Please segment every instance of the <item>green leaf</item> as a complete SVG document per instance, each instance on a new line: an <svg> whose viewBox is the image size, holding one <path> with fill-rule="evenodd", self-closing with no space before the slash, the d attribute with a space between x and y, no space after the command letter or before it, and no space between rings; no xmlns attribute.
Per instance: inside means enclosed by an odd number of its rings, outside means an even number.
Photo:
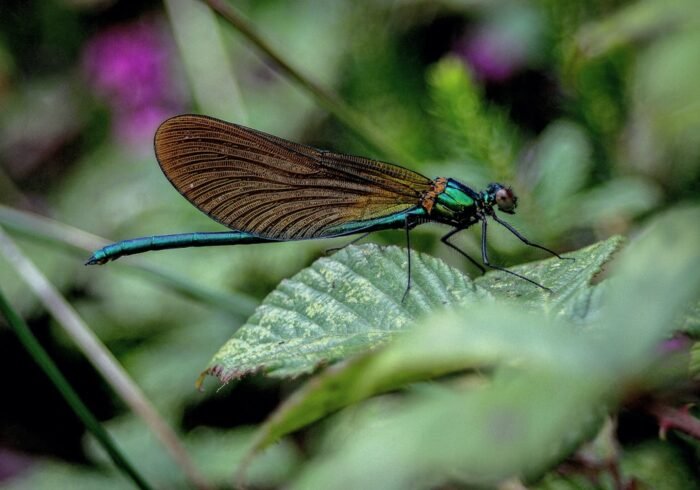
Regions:
<svg viewBox="0 0 700 490"><path fill-rule="evenodd" d="M631 77L630 98L630 113L634 115L629 138L625 144L623 156L628 162L627 169L632 172L652 176L666 191L667 195L673 195L700 177L700 140L696 137L700 130L700 84L696 83L700 75L700 64L696 63L697 54L700 50L700 3L690 0L690 3L680 2L693 8L678 9L687 25L664 33L639 54ZM658 7L667 11L667 3L658 1Z"/></svg>
<svg viewBox="0 0 700 490"><path fill-rule="evenodd" d="M700 296L700 256L697 252L700 248L700 235L693 223L700 223L700 206L675 210L665 213L654 221L637 240L632 241L620 260L616 270L619 275L602 312L606 319L604 326L611 341L601 347L613 351L615 361L628 368L645 363L657 357L656 349L658 342L672 334L679 327L678 318L691 302Z"/></svg>
<svg viewBox="0 0 700 490"><path fill-rule="evenodd" d="M552 295L512 275L500 272L490 273L472 283L467 277L434 258L416 253L412 271L413 287L402 304L407 278L405 250L395 247L384 248L373 245L346 248L332 257L321 259L288 281L283 281L275 291L269 295L248 322L214 356L206 372L215 375L224 382L261 370L273 376L296 376L313 371L319 364L333 361L380 346L411 325L415 319L435 309L472 300L496 297L519 300L530 307L558 314L567 314L585 317L585 301L580 298L590 281L621 245L623 239L614 237L571 254L576 260L549 259L513 268L517 272L548 286L554 291Z"/></svg>
<svg viewBox="0 0 700 490"><path fill-rule="evenodd" d="M700 339L700 298L695 301L691 302L690 306L684 309L679 322L679 330L687 334L696 339Z"/></svg>
<svg viewBox="0 0 700 490"><path fill-rule="evenodd" d="M553 313L581 316L581 295L586 293L587 287L593 278L600 273L603 267L620 248L624 242L624 238L616 236L566 255L567 260L552 258L508 268L551 289L554 294L549 293L529 283L502 271L492 271L478 278L473 282L492 293L495 297L515 299L535 308L542 308Z"/></svg>
<svg viewBox="0 0 700 490"><path fill-rule="evenodd" d="M200 426L182 436L184 445L197 467L205 474L213 488L229 488L232 477L232 467L236 466L244 455L253 435L253 427L238 427L234 429L208 428ZM158 443L149 432L143 429L143 424L133 417L119 417L108 421L108 429L128 454L139 462L149 480L153 481L156 488L192 488L185 484L181 473L168 455L158 448ZM289 478L299 461L298 450L287 440L263 453L251 466L244 483L255 488L271 488L279 485ZM106 456L92 438L86 438L85 443L86 451L92 461L99 465L106 466ZM120 488L117 484L110 488Z"/></svg>
<svg viewBox="0 0 700 490"><path fill-rule="evenodd" d="M251 453L261 450L284 435L311 423L341 408L376 394L396 389L410 383L468 369L487 369L514 361L561 370L562 359L567 363L577 362L580 352L578 341L571 329L559 328L546 320L511 305L483 305L471 304L455 311L431 316L415 329L380 350L376 350L329 368L315 377L285 401L261 427L251 449ZM506 319L494 319L494 312Z"/></svg>
<svg viewBox="0 0 700 490"><path fill-rule="evenodd" d="M575 323L582 324L588 323L598 318L610 288L610 281L605 281L590 287L582 288L572 296L566 303L561 312Z"/></svg>
<svg viewBox="0 0 700 490"><path fill-rule="evenodd" d="M667 2L660 0L644 0L627 5L598 21L589 23L579 30L576 36L576 40L579 48L586 56L591 57L601 56L622 45L663 35L671 27L687 25L697 21L697 3L693 0L677 0L673 2Z"/></svg>
<svg viewBox="0 0 700 490"><path fill-rule="evenodd" d="M700 342L695 342L692 346L690 352L690 356L688 370L691 377L696 380L700 379Z"/></svg>
<svg viewBox="0 0 700 490"><path fill-rule="evenodd" d="M492 310L483 311L478 305L471 304L452 313L430 318L422 328L411 332L381 350L377 350L330 368L314 378L282 404L260 429L251 450L253 454L286 434L309 424L334 411L378 393L389 391L410 383L466 369L490 367L519 358L538 365L546 364L553 369L558 365L551 358L550 353L558 353L556 358L575 359L578 355L577 340L569 328L552 332L545 320L532 320L530 329L522 327L526 319L520 305L509 320L495 324L491 321ZM574 253L578 260L561 262L557 259L543 261L551 266L555 263L557 272L548 277L555 281L562 276L560 263L572 269L563 277L569 282L560 287L563 293L561 305L558 296L552 299L553 311L580 322L588 317L591 309L598 312L600 305L600 288L592 289L586 285L623 242L620 237L613 238ZM549 335L557 338L557 345L545 350L541 346L538 335ZM510 287L517 289L522 280L508 276ZM548 303L536 303L532 304L547 309ZM572 296L567 291L577 289L579 293ZM508 306L499 305L498 311Z"/></svg>
<svg viewBox="0 0 700 490"><path fill-rule="evenodd" d="M633 478L638 482L638 488L660 490L680 490L697 489L697 465L693 471L693 462L681 448L673 446L666 441L649 441L626 449L622 454L621 468L624 477Z"/></svg>
<svg viewBox="0 0 700 490"><path fill-rule="evenodd" d="M416 253L412 253L412 289L402 303L407 280L406 253L400 248L365 245L358 247L347 247L329 258L322 258L289 280L284 281L268 296L250 319L215 355L206 372L217 375L223 382L260 370L274 376L295 376L313 371L319 364L333 361L380 346L409 326L416 318L437 308L490 297L489 293L474 285L469 278L435 258Z"/></svg>
<svg viewBox="0 0 700 490"><path fill-rule="evenodd" d="M655 208L661 199L661 193L659 188L646 179L633 177L622 177L610 181L574 196L573 200L573 207L566 212L576 212L578 226L589 226L639 215Z"/></svg>
<svg viewBox="0 0 700 490"><path fill-rule="evenodd" d="M520 371L507 376L500 376L488 385L469 390L444 390L437 387L410 395L404 402L369 421L354 427L354 431L328 442L328 451L308 464L293 488L329 488L329 483L334 488L431 488L455 480L470 484L491 487L506 479L532 477L571 451L582 441L594 435L603 414L602 405L596 405L603 392L604 382L600 379L575 376L569 371ZM360 420L364 419L361 408L355 416Z"/></svg>
<svg viewBox="0 0 700 490"><path fill-rule="evenodd" d="M543 315L535 310L525 312L515 304L473 305L468 314L425 318L422 342L416 342L413 358L425 362L444 363L448 352L461 352L466 360L471 352L473 360L500 359L488 384L446 387L436 383L407 396L392 396L398 402L368 417L365 406L353 411L353 432L331 435L321 454L309 463L296 482L296 488L379 488L434 487L447 482L492 486L511 478L534 479L594 434L605 412L615 407L624 396L639 388L639 380L658 357L654 348L668 334L681 305L700 292L700 258L697 254L700 236L688 223L700 222L700 207L667 213L627 249L616 269L619 275L607 288L607 300L597 320L584 329L576 327L565 315ZM469 331L461 340L453 336L441 351L430 341L450 331L454 335Z"/></svg>
<svg viewBox="0 0 700 490"><path fill-rule="evenodd" d="M537 174L537 181L533 195L537 197L538 204L548 215L550 210L554 210L554 216L547 216L555 219L557 212L571 200L571 196L577 192L585 185L591 166L591 146L583 130L577 125L567 121L560 120L551 124L539 138L534 159L534 170Z"/></svg>

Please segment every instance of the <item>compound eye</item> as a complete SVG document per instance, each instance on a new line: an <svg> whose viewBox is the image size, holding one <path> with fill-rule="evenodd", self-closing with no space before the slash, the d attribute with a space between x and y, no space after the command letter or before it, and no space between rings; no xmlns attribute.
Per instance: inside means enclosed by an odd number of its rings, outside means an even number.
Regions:
<svg viewBox="0 0 700 490"><path fill-rule="evenodd" d="M511 188L500 188L495 194L495 198L496 204L500 210L506 213L514 214L514 210L517 205L517 198L513 192Z"/></svg>

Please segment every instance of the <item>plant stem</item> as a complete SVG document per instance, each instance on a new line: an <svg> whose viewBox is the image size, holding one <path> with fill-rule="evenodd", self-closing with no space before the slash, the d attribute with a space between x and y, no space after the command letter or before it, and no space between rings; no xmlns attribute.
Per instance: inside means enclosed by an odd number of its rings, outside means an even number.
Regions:
<svg viewBox="0 0 700 490"><path fill-rule="evenodd" d="M689 407L685 407L680 409L660 403L655 403L649 408L649 412L657 418L659 424L661 437L664 438L669 429L673 429L681 431L697 440L700 440L700 420L692 415L689 411Z"/></svg>
<svg viewBox="0 0 700 490"><path fill-rule="evenodd" d="M89 253L109 243L105 239L46 217L0 205L0 224L12 230L43 242L52 242L77 254ZM118 267L123 267L145 275L151 279L155 279L163 285L179 294L230 313L239 320L244 320L254 311L257 301L250 297L241 293L223 293L195 284L192 280L151 265L137 258L132 258L128 261L114 263Z"/></svg>
<svg viewBox="0 0 700 490"><path fill-rule="evenodd" d="M47 310L75 343L96 369L131 410L144 420L181 468L194 486L201 489L208 487L203 477L196 468L173 430L162 418L155 408L110 352L93 333L72 307L38 269L20 250L9 236L0 227L0 250L17 271L19 275L34 292Z"/></svg>
<svg viewBox="0 0 700 490"><path fill-rule="evenodd" d="M0 311L16 334L20 342L54 385L70 407L105 450L117 467L134 482L137 487L143 489L150 489L151 487L132 465L122 453L110 436L83 402L57 367L23 320L10 305L0 289Z"/></svg>
<svg viewBox="0 0 700 490"><path fill-rule="evenodd" d="M252 25L224 0L201 0L230 24L245 37L277 67L279 71L294 81L302 88L313 96L319 104L330 112L357 135L386 157L398 162L410 163L414 160L402 149L398 147L384 137L384 132L375 126L363 116L341 100L338 96L326 89L296 68L279 53L256 31Z"/></svg>

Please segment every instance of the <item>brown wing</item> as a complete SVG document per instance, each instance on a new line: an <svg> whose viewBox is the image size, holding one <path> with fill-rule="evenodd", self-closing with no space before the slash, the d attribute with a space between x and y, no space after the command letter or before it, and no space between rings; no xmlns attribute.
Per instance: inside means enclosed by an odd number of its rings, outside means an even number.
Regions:
<svg viewBox="0 0 700 490"><path fill-rule="evenodd" d="M398 166L364 158L327 152L279 138L254 130L208 117L195 115L180 115L165 121L155 134L155 152L163 172L176 189L189 201L213 219L231 228L255 234L262 237L286 240L330 236L340 224L369 220L407 210L419 204L422 194L431 188L432 181L424 176Z"/></svg>

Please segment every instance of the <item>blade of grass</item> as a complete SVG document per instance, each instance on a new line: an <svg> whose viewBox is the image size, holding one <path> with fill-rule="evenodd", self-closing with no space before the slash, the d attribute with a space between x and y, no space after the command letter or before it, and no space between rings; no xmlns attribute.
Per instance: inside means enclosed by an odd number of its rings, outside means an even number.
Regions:
<svg viewBox="0 0 700 490"><path fill-rule="evenodd" d="M72 307L29 259L21 251L10 237L0 227L0 251L5 256L28 286L32 289L47 310L75 343L95 368L129 408L143 420L165 447L187 477L196 488L209 488L204 479L190 459L184 447L173 430L162 418L155 408L110 352L93 333Z"/></svg>
<svg viewBox="0 0 700 490"><path fill-rule="evenodd" d="M402 149L383 136L384 132L375 126L363 116L348 105L335 94L325 88L295 67L265 39L256 31L254 27L231 6L223 0L201 0L229 23L241 34L246 38L276 66L280 72L295 82L304 90L313 96L319 104L331 113L341 122L374 148L386 157L398 162L409 163L413 162L413 158Z"/></svg>
<svg viewBox="0 0 700 490"><path fill-rule="evenodd" d="M247 120L247 116L236 80L216 18L210 9L193 0L165 0L164 3L189 80L196 103L200 110L207 114L225 119L232 119L245 125ZM206 72L206 76L200 75Z"/></svg>
<svg viewBox="0 0 700 490"><path fill-rule="evenodd" d="M31 203L27 197L21 192L14 182L14 180L9 176L4 168L0 167L0 195L3 196L3 201L10 202L29 207Z"/></svg>
<svg viewBox="0 0 700 490"><path fill-rule="evenodd" d="M58 245L69 252L85 258L85 252L89 253L111 242L102 238L79 229L36 214L11 208L0 204L0 225L41 242L48 242ZM179 294L191 299L205 303L232 314L236 319L243 320L252 314L258 302L249 296L239 293L222 293L193 283L191 279L185 278L151 265L145 261L134 258L124 262L115 262L115 266L123 268L129 271L142 274L151 279L155 280Z"/></svg>
<svg viewBox="0 0 700 490"><path fill-rule="evenodd" d="M10 328L14 331L21 343L55 386L67 403L111 458L117 468L133 481L138 488L145 489L152 488L131 464L96 418L80 398L43 348L24 321L10 305L0 289L0 311L7 321Z"/></svg>

